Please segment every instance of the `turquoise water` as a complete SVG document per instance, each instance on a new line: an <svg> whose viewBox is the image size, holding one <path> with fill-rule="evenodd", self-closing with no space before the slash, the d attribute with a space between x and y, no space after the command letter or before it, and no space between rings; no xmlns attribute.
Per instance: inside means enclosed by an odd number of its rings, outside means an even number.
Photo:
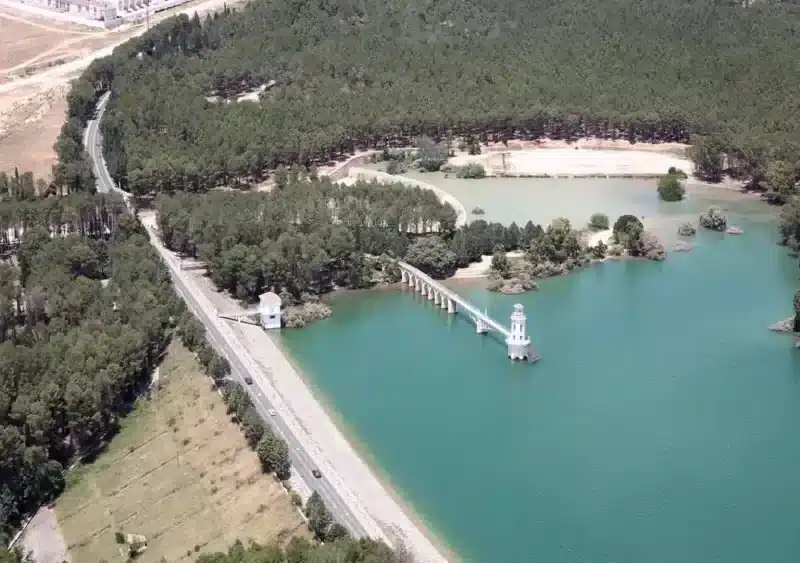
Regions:
<svg viewBox="0 0 800 563"><path fill-rule="evenodd" d="M790 338L767 331L766 326L789 315L800 269L774 241L774 224L735 219L746 231L740 238L703 232L693 253L671 253L666 263L638 262L606 263L563 278L545 280L538 292L513 297L489 293L477 286L457 285L457 290L505 321L516 301L526 305L529 331L543 360L533 365L509 363L503 343L478 334L465 317L447 315L409 291L383 291L338 299L331 318L298 331L285 331L282 340L312 381L412 507L462 559L475 562L754 563L797 563L800 551L800 352L792 350Z"/></svg>

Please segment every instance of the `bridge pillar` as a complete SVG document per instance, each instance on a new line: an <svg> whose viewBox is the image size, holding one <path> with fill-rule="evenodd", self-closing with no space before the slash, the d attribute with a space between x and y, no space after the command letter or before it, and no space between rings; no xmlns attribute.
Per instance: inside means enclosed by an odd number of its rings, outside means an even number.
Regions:
<svg viewBox="0 0 800 563"><path fill-rule="evenodd" d="M447 301L448 301L447 305L448 309L448 313L452 314L456 312L456 304L452 299L448 297Z"/></svg>
<svg viewBox="0 0 800 563"><path fill-rule="evenodd" d="M419 292L421 291L422 284L421 280L417 277L416 276L414 280L415 290Z"/></svg>
<svg viewBox="0 0 800 563"><path fill-rule="evenodd" d="M438 290L435 290L433 295L434 305L439 305L440 301L440 294Z"/></svg>
<svg viewBox="0 0 800 563"><path fill-rule="evenodd" d="M429 300L433 300L434 298L434 291L432 287L433 286L428 285L427 290L427 299Z"/></svg>
<svg viewBox="0 0 800 563"><path fill-rule="evenodd" d="M401 282L403 283L407 283L408 281L408 274L405 270L401 269Z"/></svg>
<svg viewBox="0 0 800 563"><path fill-rule="evenodd" d="M477 319L476 317L476 332L479 334L484 334L488 332L488 328L486 324L483 322L482 318L478 317Z"/></svg>
<svg viewBox="0 0 800 563"><path fill-rule="evenodd" d="M440 300L440 304L442 309L447 309L447 304L448 298L445 296L447 295L442 294Z"/></svg>

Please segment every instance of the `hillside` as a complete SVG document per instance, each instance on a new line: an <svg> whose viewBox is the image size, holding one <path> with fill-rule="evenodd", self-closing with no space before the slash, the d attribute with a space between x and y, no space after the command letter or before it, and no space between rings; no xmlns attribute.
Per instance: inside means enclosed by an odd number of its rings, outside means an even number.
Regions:
<svg viewBox="0 0 800 563"><path fill-rule="evenodd" d="M83 121L90 113L97 89L112 88L114 94L105 126L107 159L117 179L137 193L177 189L204 190L217 185L259 180L279 163L322 161L362 147L405 144L415 135L484 137L620 137L643 141L686 141L694 134L721 133L729 149L743 153L792 147L800 127L799 77L795 35L800 21L800 8L787 3L758 3L747 8L735 2L655 0L581 0L481 3L464 0L368 0L332 3L324 0L257 0L240 11L229 11L213 19L173 18L116 51L112 58L95 63L70 96L70 115ZM237 95L262 89L261 101L236 103Z"/></svg>

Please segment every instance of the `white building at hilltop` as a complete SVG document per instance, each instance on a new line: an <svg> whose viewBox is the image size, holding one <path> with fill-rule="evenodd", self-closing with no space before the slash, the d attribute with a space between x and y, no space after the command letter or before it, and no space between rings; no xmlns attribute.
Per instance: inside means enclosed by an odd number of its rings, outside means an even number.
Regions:
<svg viewBox="0 0 800 563"><path fill-rule="evenodd" d="M266 330L281 328L281 298L275 292L267 292L259 296L259 313L261 326Z"/></svg>

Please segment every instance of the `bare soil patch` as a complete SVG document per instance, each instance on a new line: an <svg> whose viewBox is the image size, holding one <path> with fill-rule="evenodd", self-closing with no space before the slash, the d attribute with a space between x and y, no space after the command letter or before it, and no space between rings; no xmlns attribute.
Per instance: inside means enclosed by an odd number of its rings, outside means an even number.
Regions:
<svg viewBox="0 0 800 563"><path fill-rule="evenodd" d="M51 178L52 166L57 162L53 146L63 124L67 106L66 101L67 85L24 97L27 92L19 92L19 97L9 95L5 100L13 102L10 107L3 107L5 103L0 103L0 171L8 171L18 167L21 172L32 171L35 176L47 180Z"/></svg>
<svg viewBox="0 0 800 563"><path fill-rule="evenodd" d="M20 539L20 545L25 553L30 553L36 563L53 563L72 562L65 541L58 527L55 511L47 506L43 506L32 519Z"/></svg>
<svg viewBox="0 0 800 563"><path fill-rule="evenodd" d="M68 488L58 501L56 511L73 561L121 560L114 532L145 535L149 548L136 559L145 563L160 561L193 561L199 552L223 551L237 538L254 540L260 542L285 541L296 535L308 537L307 528L280 483L262 473L255 453L249 449L238 427L230 421L221 398L201 371L194 357L181 345L173 343L159 371L159 380L150 397L140 399L133 413L124 419L123 428L98 460L71 473Z"/></svg>
<svg viewBox="0 0 800 563"><path fill-rule="evenodd" d="M102 32L86 32L76 25L44 23L27 14L19 14L4 7L0 11L0 83L10 87L0 98L0 171L10 171L16 167L23 171L32 171L35 176L50 179L52 166L56 161L53 145L63 124L66 105L67 81L63 80L35 85L26 84L14 85L16 79L31 75L86 55L121 38L119 34L113 35Z"/></svg>
<svg viewBox="0 0 800 563"><path fill-rule="evenodd" d="M96 28L62 20L56 20L34 13L29 12L22 9L17 9L5 2L0 8L0 12L4 18L14 20L21 21L28 24L50 30L63 33L72 33L95 34L102 31Z"/></svg>
<svg viewBox="0 0 800 563"><path fill-rule="evenodd" d="M55 46L74 35L68 31L61 31L54 27L40 25L30 22L25 19L11 15L4 11L0 11L0 70L4 70L15 66Z"/></svg>

